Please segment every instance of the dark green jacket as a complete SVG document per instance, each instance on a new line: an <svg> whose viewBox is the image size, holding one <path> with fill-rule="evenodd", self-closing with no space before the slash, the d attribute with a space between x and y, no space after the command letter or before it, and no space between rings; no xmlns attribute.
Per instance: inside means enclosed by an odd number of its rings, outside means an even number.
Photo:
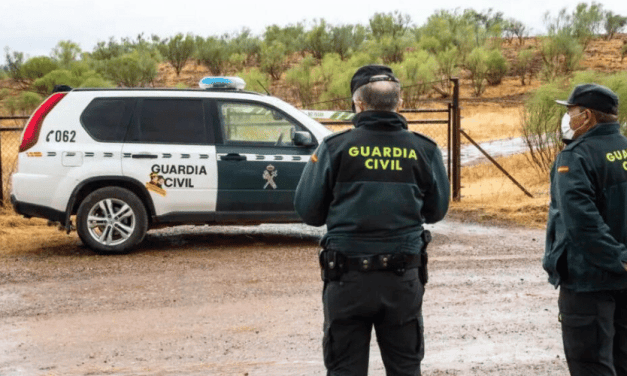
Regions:
<svg viewBox="0 0 627 376"><path fill-rule="evenodd" d="M543 267L549 273L549 282L555 286L561 286L580 292L623 289L627 288L627 272L621 262L627 262L627 139L621 135L618 122L598 125L567 146L557 157L551 172L551 196Z"/></svg>
<svg viewBox="0 0 627 376"><path fill-rule="evenodd" d="M367 255L392 252L419 253L422 246L423 223L435 223L445 217L449 201L449 185L441 154L435 142L424 136L407 130L407 123L401 115L391 112L367 111L354 116L355 129L328 136L320 145L305 168L295 194L295 209L305 223L315 226L327 225L327 233L321 241L321 245L352 255Z"/></svg>

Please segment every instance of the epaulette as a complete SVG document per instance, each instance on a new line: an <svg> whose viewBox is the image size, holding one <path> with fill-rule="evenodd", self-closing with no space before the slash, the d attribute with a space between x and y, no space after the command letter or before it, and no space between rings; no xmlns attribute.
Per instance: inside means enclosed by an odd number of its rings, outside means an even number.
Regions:
<svg viewBox="0 0 627 376"><path fill-rule="evenodd" d="M437 142L431 138L425 135L415 131L409 131L411 132L420 138L421 138L425 140L430 142L436 146L437 146Z"/></svg>
<svg viewBox="0 0 627 376"><path fill-rule="evenodd" d="M580 136L579 138L573 141L567 145L563 148L563 152L565 150L570 150L574 149L577 145L581 144L582 139Z"/></svg>
<svg viewBox="0 0 627 376"><path fill-rule="evenodd" d="M353 130L355 128L349 128L344 130L336 132L325 137L324 136L324 141L331 139L349 132Z"/></svg>

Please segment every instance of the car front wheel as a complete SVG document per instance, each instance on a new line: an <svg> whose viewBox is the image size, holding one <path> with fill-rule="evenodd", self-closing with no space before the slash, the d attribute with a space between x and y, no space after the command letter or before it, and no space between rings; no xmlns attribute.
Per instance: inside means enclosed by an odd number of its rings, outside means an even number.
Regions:
<svg viewBox="0 0 627 376"><path fill-rule="evenodd" d="M105 187L97 190L88 195L80 204L77 214L77 231L81 239L87 246L100 253L107 254L128 252L133 247L142 241L147 230L147 215L145 207L139 198L132 192L126 189L118 187Z"/></svg>

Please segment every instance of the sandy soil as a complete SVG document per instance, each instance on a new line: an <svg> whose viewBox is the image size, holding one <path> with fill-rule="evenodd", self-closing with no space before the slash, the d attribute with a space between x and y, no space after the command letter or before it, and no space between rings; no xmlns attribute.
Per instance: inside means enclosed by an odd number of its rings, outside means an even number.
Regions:
<svg viewBox="0 0 627 376"><path fill-rule="evenodd" d="M121 256L97 256L76 241L76 247L49 247L0 257L0 375L325 375L321 354L322 318L316 242L323 230L302 225L267 225L251 227L181 227L150 232L142 247L132 254ZM425 297L426 355L423 365L423 375L567 375L557 317L557 291L547 284L541 265L544 231L473 224L450 219L431 227L435 239L430 249L430 279ZM385 375L375 341L371 346L370 375Z"/></svg>

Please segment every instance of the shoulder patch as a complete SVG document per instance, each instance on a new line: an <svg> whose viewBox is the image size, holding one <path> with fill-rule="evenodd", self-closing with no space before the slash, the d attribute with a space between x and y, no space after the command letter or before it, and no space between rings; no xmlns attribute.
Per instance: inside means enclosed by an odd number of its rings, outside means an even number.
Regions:
<svg viewBox="0 0 627 376"><path fill-rule="evenodd" d="M560 166L560 168L559 166L557 170L558 172L559 173L565 173L569 172L569 167L567 166Z"/></svg>
<svg viewBox="0 0 627 376"><path fill-rule="evenodd" d="M325 137L324 139L325 141L336 137L350 132L351 131L355 129L353 128L350 128L340 131L334 133Z"/></svg>
<svg viewBox="0 0 627 376"><path fill-rule="evenodd" d="M436 141L429 137L425 135L415 131L409 131L411 132L418 137L430 142L431 143L437 146L437 145Z"/></svg>

